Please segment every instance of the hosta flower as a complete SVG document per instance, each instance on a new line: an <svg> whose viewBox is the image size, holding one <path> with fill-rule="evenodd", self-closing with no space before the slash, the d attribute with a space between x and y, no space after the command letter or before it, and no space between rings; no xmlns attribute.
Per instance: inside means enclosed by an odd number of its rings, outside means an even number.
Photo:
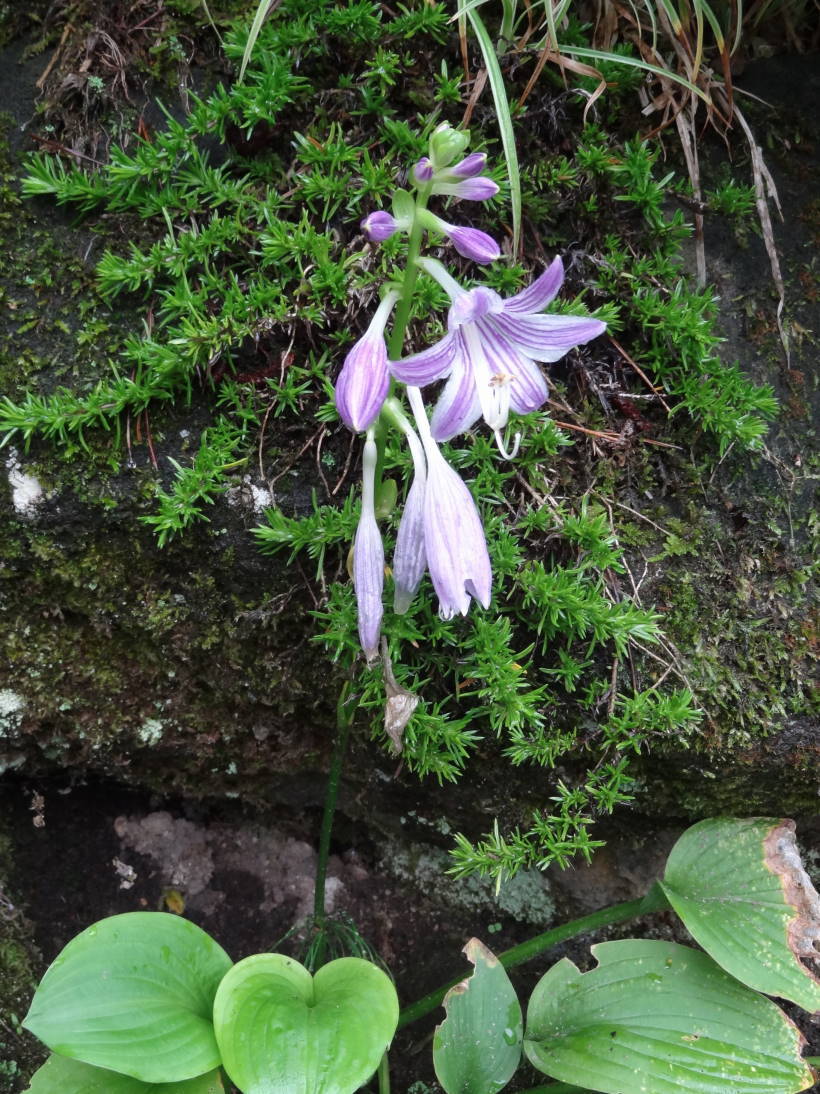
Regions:
<svg viewBox="0 0 820 1094"><path fill-rule="evenodd" d="M411 441L416 472L400 525L394 562L395 610L400 614L407 610L427 567L439 600L439 615L446 620L458 613L466 615L473 597L485 608L490 604L492 578L491 567L480 517L470 492L457 473L447 464L431 434L419 391L411 386L408 395L422 439L426 466L412 431L404 430Z"/></svg>
<svg viewBox="0 0 820 1094"><path fill-rule="evenodd" d="M364 446L361 514L354 542L353 555L353 581L357 604L359 637L368 665L377 658L381 623L383 613L382 594L384 578L384 555L382 539L377 525L375 513L375 471L377 460L377 446L370 435Z"/></svg>
<svg viewBox="0 0 820 1094"><path fill-rule="evenodd" d="M525 414L539 408L549 396L546 381L537 362L556 362L571 348L595 338L606 329L602 321L579 316L541 314L543 308L554 299L563 281L563 264L557 257L545 272L525 290L506 300L486 286L464 291L435 260L419 259L419 264L449 292L452 302L448 318L448 332L438 343L419 353L391 363L391 371L401 382L421 387L448 376L431 420L433 438L445 441L471 427L482 416L496 435L502 453L506 455L500 435L508 420L510 410Z"/></svg>
<svg viewBox="0 0 820 1094"><path fill-rule="evenodd" d="M384 330L390 314L398 298L398 293L390 291L382 300L365 334L349 351L336 384L335 392L337 409L345 424L356 432L364 431L372 425L378 415L388 391L389 375Z"/></svg>

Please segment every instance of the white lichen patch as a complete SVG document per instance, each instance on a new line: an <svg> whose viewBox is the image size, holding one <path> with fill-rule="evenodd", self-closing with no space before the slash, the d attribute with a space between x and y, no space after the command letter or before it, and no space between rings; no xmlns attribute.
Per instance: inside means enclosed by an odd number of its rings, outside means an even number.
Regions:
<svg viewBox="0 0 820 1094"><path fill-rule="evenodd" d="M439 848L388 840L382 850L380 868L400 880L410 882L420 890L448 905L464 909L478 915L500 912L524 923L548 924L556 911L548 880L538 870L522 870L502 886L500 892L496 893L494 882L489 879L472 876L454 883L445 872L453 864L447 852Z"/></svg>
<svg viewBox="0 0 820 1094"><path fill-rule="evenodd" d="M228 503L237 508L249 510L258 515L273 505L273 498L271 492L266 486L255 483L250 475L245 475L239 485L227 491L226 496Z"/></svg>
<svg viewBox="0 0 820 1094"><path fill-rule="evenodd" d="M25 699L17 693L9 689L0 689L0 736L9 734L18 727L22 719L22 713L26 705Z"/></svg>
<svg viewBox="0 0 820 1094"><path fill-rule="evenodd" d="M147 718L136 731L137 739L144 745L148 747L154 746L162 739L165 728L163 722L157 719L151 718Z"/></svg>
<svg viewBox="0 0 820 1094"><path fill-rule="evenodd" d="M22 516L30 516L42 500L44 496L44 490L38 479L24 471L16 450L11 448L5 461L12 498L12 503L17 513Z"/></svg>

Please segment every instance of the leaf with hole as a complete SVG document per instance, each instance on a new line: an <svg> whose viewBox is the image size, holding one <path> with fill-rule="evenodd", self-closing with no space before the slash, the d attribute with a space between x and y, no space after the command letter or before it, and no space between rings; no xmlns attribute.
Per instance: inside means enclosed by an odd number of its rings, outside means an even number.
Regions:
<svg viewBox="0 0 820 1094"><path fill-rule="evenodd" d="M176 1082L204 1074L218 1067L220 1060L212 1024L212 1007L218 984L231 965L230 958L220 946L195 924L168 913L135 912L106 918L77 935L55 959L40 983L23 1025L57 1053L148 1082Z"/></svg>
<svg viewBox="0 0 820 1094"><path fill-rule="evenodd" d="M220 985L214 1004L214 1025L225 1071L244 1094L270 1094L274 1091L290 1094L352 1094L374 1073L393 1036L398 1020L398 999L390 978L374 964L359 958L341 958L322 966L313 977L301 964L281 954L259 954L242 960L230 970Z"/></svg>
<svg viewBox="0 0 820 1094"><path fill-rule="evenodd" d="M794 836L794 822L760 818L744 819L718 818L700 822L685 832L670 852L661 886L670 903L694 938L726 971L753 989L790 1000L809 1011L820 1011L820 982L801 962L800 957L819 957L814 945L820 938L820 899L802 865Z"/></svg>
<svg viewBox="0 0 820 1094"><path fill-rule="evenodd" d="M58 1055L52 1055L33 1076L25 1094L225 1094L218 1070L179 1082L154 1084L149 1083Z"/></svg>
<svg viewBox="0 0 820 1094"><path fill-rule="evenodd" d="M475 968L472 975L451 989L442 1001L448 1015L434 1033L433 1058L436 1075L446 1094L495 1094L507 1084L518 1067L522 1052L523 1022L520 1004L506 971L492 952L477 939L472 938L463 951Z"/></svg>
<svg viewBox="0 0 820 1094"><path fill-rule="evenodd" d="M533 1065L555 1079L611 1094L646 1090L654 1094L728 1094L795 1094L812 1086L812 1071L800 1055L803 1037L776 1005L728 976L708 955L682 945L658 941L628 940L603 943L591 948L599 966L583 975L567 958L557 963L536 985L528 1009L524 1048Z"/></svg>

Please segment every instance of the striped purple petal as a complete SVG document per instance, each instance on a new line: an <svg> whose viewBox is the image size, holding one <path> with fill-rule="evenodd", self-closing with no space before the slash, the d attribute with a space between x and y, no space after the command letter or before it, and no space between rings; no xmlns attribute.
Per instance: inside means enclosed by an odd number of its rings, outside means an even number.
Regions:
<svg viewBox="0 0 820 1094"><path fill-rule="evenodd" d="M600 321L579 316L535 315L510 316L505 313L485 320L512 345L526 356L536 361L551 362L559 360L571 348L587 342L601 334L606 328L606 324Z"/></svg>
<svg viewBox="0 0 820 1094"><path fill-rule="evenodd" d="M506 301L504 307L506 312L517 314L539 313L554 299L561 287L564 277L563 263L559 255L544 272L529 286L521 292Z"/></svg>
<svg viewBox="0 0 820 1094"><path fill-rule="evenodd" d="M452 334L448 333L437 343L425 350L397 361L390 362L389 368L393 375L401 382L415 386L425 386L445 376L451 369L456 348Z"/></svg>
<svg viewBox="0 0 820 1094"><path fill-rule="evenodd" d="M453 369L435 407L430 424L433 437L438 441L445 441L470 428L480 416L482 412L472 368L466 361L463 344L457 331L454 337L460 341L461 351L455 355Z"/></svg>
<svg viewBox="0 0 820 1094"><path fill-rule="evenodd" d="M494 331L488 323L481 321L478 325L483 348L494 376L508 381L509 387L510 406L516 413L529 413L542 405L548 397L548 389L546 381L537 363L519 352L511 343Z"/></svg>

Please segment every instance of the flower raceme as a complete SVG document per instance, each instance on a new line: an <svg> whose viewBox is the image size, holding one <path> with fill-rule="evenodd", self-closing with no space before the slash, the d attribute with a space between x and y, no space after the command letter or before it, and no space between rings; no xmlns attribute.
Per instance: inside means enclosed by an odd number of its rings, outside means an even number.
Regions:
<svg viewBox="0 0 820 1094"><path fill-rule="evenodd" d="M361 432L369 428L378 416L389 388L389 378L387 352L384 336L385 326L398 298L398 292L392 291L387 293L377 309L365 335L357 341L347 355L336 384L335 393L337 410L347 426L357 432Z"/></svg>
<svg viewBox="0 0 820 1094"><path fill-rule="evenodd" d="M539 408L548 397L548 388L538 362L556 362L572 348L599 336L607 326L599 320L579 316L542 314L542 309L555 298L563 281L563 264L557 257L544 273L525 290L506 300L485 286L465 291L436 260L419 259L419 265L439 282L451 297L447 334L433 346L390 364L391 373L406 385L423 386L448 377L433 414L431 428L434 439L445 441L470 428L481 416L495 434L502 453L506 455L501 438L511 410L524 414Z"/></svg>

